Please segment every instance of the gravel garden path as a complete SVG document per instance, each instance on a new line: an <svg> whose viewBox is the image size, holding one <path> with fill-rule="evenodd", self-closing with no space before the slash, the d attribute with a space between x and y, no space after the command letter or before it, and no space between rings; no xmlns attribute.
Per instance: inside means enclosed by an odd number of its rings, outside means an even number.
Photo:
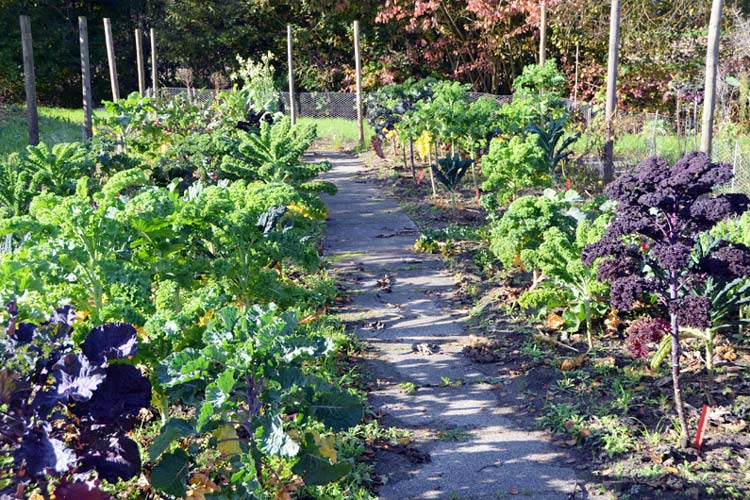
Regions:
<svg viewBox="0 0 750 500"><path fill-rule="evenodd" d="M468 310L452 308L451 299L457 283L437 257L411 251L419 229L393 200L387 199L377 185L358 175L364 165L351 155L333 153L324 155L334 166L325 179L336 183L340 193L326 199L330 211L324 252L351 299L339 309L339 316L366 345L367 354L363 371L369 388L369 402L384 427L391 425L411 430L416 438L407 446L382 447L375 456L375 471L384 481L378 492L383 500L432 499L466 500L523 497L541 500L591 498L580 488L573 465L566 465L566 457L542 433L524 431L511 422L512 406L502 401L499 388L503 380L494 379L461 354L468 337L462 324Z"/></svg>

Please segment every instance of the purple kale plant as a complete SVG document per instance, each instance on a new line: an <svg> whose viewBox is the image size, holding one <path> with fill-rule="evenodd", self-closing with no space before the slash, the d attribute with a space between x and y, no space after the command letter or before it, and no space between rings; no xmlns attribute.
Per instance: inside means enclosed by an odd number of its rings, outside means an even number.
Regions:
<svg viewBox="0 0 750 500"><path fill-rule="evenodd" d="M619 310L626 311L632 309L636 303L654 298L669 322L672 352L671 357L674 400L681 427L683 446L687 443L688 431L680 385L680 327L706 328L710 323L711 300L699 294L700 287L710 278L732 279L750 275L750 249L743 245L723 242L706 255L696 258L694 250L698 236L714 227L717 223L746 211L750 205L748 197L741 194L716 193L715 188L729 182L733 175L731 164L713 163L705 153L691 152L672 166L662 159L650 158L639 164L634 174L623 174L606 188L607 195L618 204L616 216L600 241L585 248L582 255L584 262L590 265L597 259L602 259L598 269L598 279L611 283L611 304Z"/></svg>
<svg viewBox="0 0 750 500"><path fill-rule="evenodd" d="M662 318L653 318L648 316L644 316L637 319L631 323L627 330L626 346L628 350L634 357L645 358L649 352L649 345L660 341L664 336L669 334L670 324Z"/></svg>
<svg viewBox="0 0 750 500"><path fill-rule="evenodd" d="M72 339L74 312L70 306L59 308L47 322L38 325L20 321L16 303L12 302L7 306L9 317L0 338L0 451L13 457L12 467L3 468L0 480L10 480L12 487L7 491L0 491L0 498L15 498L25 490L40 487L43 492L49 491L44 485L50 482L55 483L55 499L98 499L108 497L95 484L102 479L111 482L131 479L139 472L141 464L138 445L125 434L134 428L136 416L141 409L150 406L151 384L136 367L118 362L134 356L136 352L136 331L131 325L120 323L105 324L92 329L78 350Z"/></svg>

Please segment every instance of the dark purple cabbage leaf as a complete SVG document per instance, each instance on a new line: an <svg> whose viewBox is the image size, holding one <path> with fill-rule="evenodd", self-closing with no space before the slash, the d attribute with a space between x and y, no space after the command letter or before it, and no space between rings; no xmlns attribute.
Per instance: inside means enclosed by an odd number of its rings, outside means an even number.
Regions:
<svg viewBox="0 0 750 500"><path fill-rule="evenodd" d="M27 483L42 485L51 481L57 482L56 498L78 498L95 500L108 498L90 479L94 477L112 482L131 479L139 473L141 466L139 446L124 434L131 429L140 410L149 406L151 399L151 383L136 367L122 363L136 354L137 334L133 326L123 323L104 324L91 330L79 350L71 338L75 313L70 305L57 309L48 321L38 325L20 321L17 304L12 302L6 306L9 318L6 322L4 335L0 335L0 402L8 407L0 416L3 432L0 436L0 450L14 456L13 473Z"/></svg>

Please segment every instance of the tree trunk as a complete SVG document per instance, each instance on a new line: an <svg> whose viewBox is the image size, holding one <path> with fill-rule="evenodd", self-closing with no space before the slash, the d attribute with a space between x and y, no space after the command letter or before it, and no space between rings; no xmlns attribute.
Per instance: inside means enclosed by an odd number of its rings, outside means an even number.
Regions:
<svg viewBox="0 0 750 500"><path fill-rule="evenodd" d="M720 32L723 4L723 0L713 0L709 26L705 73L705 84L704 107L702 123L701 150L710 156L713 136L713 123L715 106L717 70L719 53Z"/></svg>
<svg viewBox="0 0 750 500"><path fill-rule="evenodd" d="M613 122L616 105L616 86L618 59L620 32L620 22L621 0L612 0L611 4L609 45L608 68L606 102L605 118L606 126L606 140L604 150L604 157L603 180L604 184L611 182L614 176L614 127Z"/></svg>

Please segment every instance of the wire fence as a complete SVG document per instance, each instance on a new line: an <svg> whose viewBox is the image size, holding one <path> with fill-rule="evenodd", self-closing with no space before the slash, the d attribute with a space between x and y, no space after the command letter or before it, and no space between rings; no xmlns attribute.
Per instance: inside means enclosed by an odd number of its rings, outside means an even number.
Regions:
<svg viewBox="0 0 750 500"><path fill-rule="evenodd" d="M619 113L614 121L615 133L615 173L632 172L641 161L652 156L660 156L673 163L686 153L700 148L700 114L697 109L692 112L685 113L679 117L655 113ZM603 117L588 103L566 100L566 106L583 133L574 147L577 153L571 167L589 175L600 176L603 170L602 153L604 142ZM349 92L295 92L295 109L298 117L321 118L357 119L356 94ZM733 189L750 193L750 137L720 128L713 141L712 156L714 160L732 164L735 171ZM191 89L166 87L158 89L161 97L171 98L183 94L197 105L209 105L219 92L211 89ZM492 98L503 104L511 103L512 96L470 92L470 100L474 101L482 97ZM289 92L280 92L279 110L288 115L290 109ZM362 102L368 102L365 94Z"/></svg>
<svg viewBox="0 0 750 500"><path fill-rule="evenodd" d="M615 134L614 161L616 173L632 172L640 162L650 157L657 156L662 157L673 164L688 152L700 149L701 131L701 113L689 113L680 117L655 113L619 113L614 121ZM731 188L736 191L750 193L750 137L740 133L735 127L719 125L712 141L712 161L728 163L732 165L735 173ZM594 115L592 119L581 125L583 133L575 147L578 153L576 166L601 175L603 168L602 156L604 143L603 122L602 117Z"/></svg>

